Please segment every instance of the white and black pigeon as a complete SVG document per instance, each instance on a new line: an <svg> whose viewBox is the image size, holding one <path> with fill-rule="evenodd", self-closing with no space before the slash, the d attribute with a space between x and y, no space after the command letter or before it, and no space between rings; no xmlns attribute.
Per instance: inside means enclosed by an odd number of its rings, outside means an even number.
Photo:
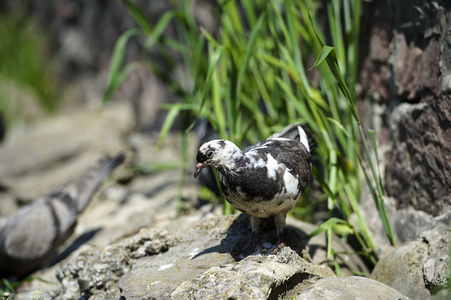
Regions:
<svg viewBox="0 0 451 300"><path fill-rule="evenodd" d="M299 197L305 190L311 179L312 169L311 151L315 144L312 135L308 136L306 132L299 124L295 123L288 126L268 138L246 148L242 151L232 141L216 139L202 145L197 154L197 164L193 177L197 177L201 170L207 167L212 167L217 169L221 189L227 201L236 209L249 215L253 234L249 250L250 253L255 246L256 235L260 224L260 219L274 216L278 239L278 245L272 253L274 254L283 247L282 236L286 223L286 214L295 207Z"/></svg>

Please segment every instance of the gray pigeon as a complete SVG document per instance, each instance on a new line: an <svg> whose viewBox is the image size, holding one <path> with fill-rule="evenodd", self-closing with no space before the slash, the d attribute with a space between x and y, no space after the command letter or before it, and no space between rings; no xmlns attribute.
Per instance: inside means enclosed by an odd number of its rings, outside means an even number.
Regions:
<svg viewBox="0 0 451 300"><path fill-rule="evenodd" d="M89 203L93 195L104 179L118 166L125 160L125 155L121 153L113 157L103 157L95 166L90 169L77 181L69 184L60 190L37 200L31 204L20 209L9 217L6 223L0 230L0 275L22 277L47 264L55 255L59 246L73 233L78 216Z"/></svg>
<svg viewBox="0 0 451 300"><path fill-rule="evenodd" d="M314 150L315 145L312 135L308 136L306 132L298 123L290 125L266 139L248 147L242 151L232 142L225 140L212 140L202 145L197 154L197 163L194 177L197 177L203 168L212 167L217 169L221 189L227 201L236 209L250 215L251 226L253 234L249 250L250 253L255 246L255 241L261 218L274 217L278 239L277 248L271 253L275 253L283 247L282 236L286 223L286 214L295 207L299 197L305 190L311 179L312 163L310 152Z"/></svg>

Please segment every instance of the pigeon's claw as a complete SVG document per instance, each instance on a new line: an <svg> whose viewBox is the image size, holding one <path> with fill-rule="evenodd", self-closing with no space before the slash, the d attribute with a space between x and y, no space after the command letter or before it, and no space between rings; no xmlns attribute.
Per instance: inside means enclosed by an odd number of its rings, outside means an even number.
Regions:
<svg viewBox="0 0 451 300"><path fill-rule="evenodd" d="M276 247L270 254L271 255L276 255L281 249L285 247L285 245L282 241L282 243L279 243Z"/></svg>

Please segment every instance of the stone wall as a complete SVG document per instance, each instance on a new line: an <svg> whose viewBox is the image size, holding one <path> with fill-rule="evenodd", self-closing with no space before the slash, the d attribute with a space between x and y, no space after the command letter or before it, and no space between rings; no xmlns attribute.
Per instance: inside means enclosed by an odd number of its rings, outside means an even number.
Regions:
<svg viewBox="0 0 451 300"><path fill-rule="evenodd" d="M381 127L377 128L380 146L386 149L383 163L385 171L384 181L387 194L395 199L398 208L413 207L437 216L451 203L451 1L430 1L412 0L402 1L388 0L386 1L371 1L364 4L365 15L361 39L362 43L360 79L362 90L362 98L370 102L373 106L382 107Z"/></svg>

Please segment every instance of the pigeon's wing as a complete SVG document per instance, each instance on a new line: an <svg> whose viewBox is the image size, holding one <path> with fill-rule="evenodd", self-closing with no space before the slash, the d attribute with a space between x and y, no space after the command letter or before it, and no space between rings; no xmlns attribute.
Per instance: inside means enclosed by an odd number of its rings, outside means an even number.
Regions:
<svg viewBox="0 0 451 300"><path fill-rule="evenodd" d="M271 140L283 138L292 140L303 143L307 150L312 153L317 147L317 143L310 129L305 125L301 125L297 122L289 125L277 132L272 135L265 140L260 141L256 143L245 148L242 152L247 152L259 147L260 147L266 143Z"/></svg>
<svg viewBox="0 0 451 300"><path fill-rule="evenodd" d="M299 132L298 127L301 125L298 123L292 123L281 130L275 133L266 139L269 139L267 140L278 138L286 138L299 141Z"/></svg>
<svg viewBox="0 0 451 300"><path fill-rule="evenodd" d="M256 143L245 148L244 148L243 152L245 153L254 149L262 146L270 140L281 138L286 138L298 141L300 141L299 137L299 133L297 127L300 126L299 123L294 123L287 126L281 130L268 137L267 139L259 141Z"/></svg>
<svg viewBox="0 0 451 300"><path fill-rule="evenodd" d="M296 142L283 140L279 139L273 139L267 147L271 149L271 153L277 162L286 166L290 173L291 173L299 179L298 186L299 191L303 193L311 179L312 162L310 153L303 143Z"/></svg>
<svg viewBox="0 0 451 300"><path fill-rule="evenodd" d="M245 148L244 147L243 153L246 153L250 151L255 149L256 148L263 146L264 144L268 142L268 140L261 140L256 143Z"/></svg>

